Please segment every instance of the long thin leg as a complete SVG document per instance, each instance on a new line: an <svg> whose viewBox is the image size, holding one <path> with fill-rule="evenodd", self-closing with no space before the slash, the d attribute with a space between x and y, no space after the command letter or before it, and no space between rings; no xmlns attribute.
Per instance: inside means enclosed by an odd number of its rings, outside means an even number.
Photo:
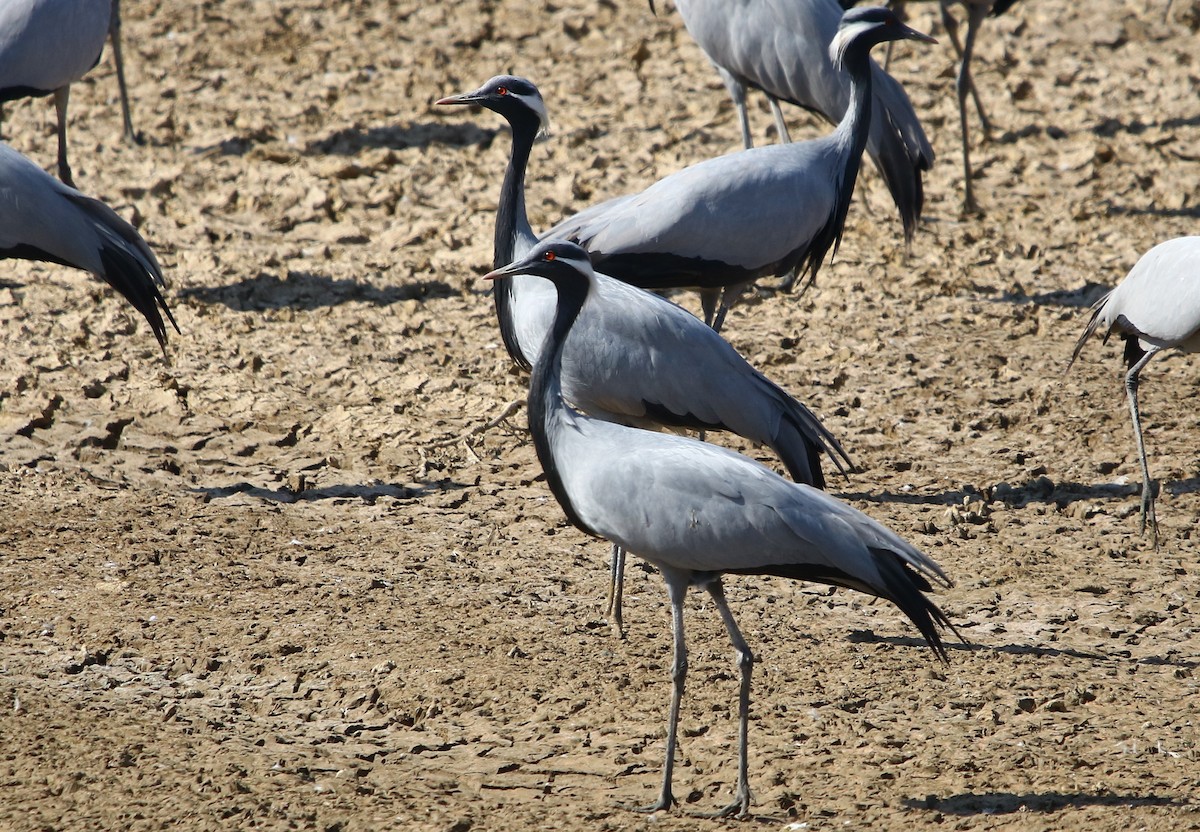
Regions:
<svg viewBox="0 0 1200 832"><path fill-rule="evenodd" d="M775 97L768 95L768 100L771 107L777 132L781 143L791 143L790 135L786 123L779 101Z"/></svg>
<svg viewBox="0 0 1200 832"><path fill-rule="evenodd" d="M73 176L67 159L67 110L69 98L69 84L54 91L54 101L56 109L58 122L58 166L60 179L69 186L74 187Z"/></svg>
<svg viewBox="0 0 1200 832"><path fill-rule="evenodd" d="M748 149L753 146L746 103L746 88L741 82L725 69L714 64L733 101L739 117L742 139L744 148Z"/></svg>
<svg viewBox="0 0 1200 832"><path fill-rule="evenodd" d="M749 284L742 283L734 285L727 286L720 292L720 304L717 310L715 318L710 325L715 332L720 332L728 312L742 296Z"/></svg>
<svg viewBox="0 0 1200 832"><path fill-rule="evenodd" d="M672 673L673 686L669 717L662 785L659 797L655 803L640 810L650 812L668 809L675 803L672 790L672 779L677 743L677 730L680 706L686 679L688 664L683 622L683 603L689 583L689 574L663 568L662 572L671 606L673 639L674 643Z"/></svg>
<svg viewBox="0 0 1200 832"><path fill-rule="evenodd" d="M728 606L721 581L717 579L707 585L707 589L718 608L735 650L740 673L738 763L738 779L735 801L717 814L723 817L734 816L743 817L747 814L751 801L748 779L748 719L753 656Z"/></svg>
<svg viewBox="0 0 1200 832"><path fill-rule="evenodd" d="M1129 369L1125 377L1125 384L1137 445L1143 480L1141 499L1141 525L1140 532L1144 534L1146 527L1147 516L1149 516L1155 549L1159 548L1159 533L1154 504L1153 490L1148 468L1148 462L1144 442L1137 399L1138 377L1140 372L1153 356L1160 350L1156 348L1148 351Z"/></svg>
<svg viewBox="0 0 1200 832"><path fill-rule="evenodd" d="M956 82L956 90L959 107L964 175L964 213L975 214L981 213L973 192L969 151L969 134L967 119L966 96L974 88L970 73L970 62L977 25L976 14L986 14L986 8L968 4L968 28L965 45L961 48L961 57ZM958 41L955 33L957 25L944 2L942 8L943 18L948 34L958 51Z"/></svg>
<svg viewBox="0 0 1200 832"><path fill-rule="evenodd" d="M722 298L722 290L718 288L716 289L700 289L700 296L701 306L705 324L719 331L719 324L715 323Z"/></svg>
<svg viewBox="0 0 1200 832"><path fill-rule="evenodd" d="M953 0L942 0L941 7L942 20L961 66L967 51L958 39L957 33L958 25L957 21L949 11L949 6L953 4ZM991 120L987 117L980 95L968 67L968 78L967 83L979 117L985 139L991 139ZM966 0L965 4L968 12L968 34L969 40L972 28L971 19L977 16L978 22L974 25L974 29L980 25L992 8L993 3L988 0Z"/></svg>
<svg viewBox="0 0 1200 832"><path fill-rule="evenodd" d="M109 33L113 51L122 110L125 139L132 144L141 145L143 140L136 132L133 126L124 68L121 39L120 0L112 0L109 29Z"/></svg>
<svg viewBox="0 0 1200 832"><path fill-rule="evenodd" d="M610 583L607 601L606 618L617 631L618 638L624 639L622 612L623 588L623 575L625 563L625 552L622 547L614 543L611 548L610 571Z"/></svg>

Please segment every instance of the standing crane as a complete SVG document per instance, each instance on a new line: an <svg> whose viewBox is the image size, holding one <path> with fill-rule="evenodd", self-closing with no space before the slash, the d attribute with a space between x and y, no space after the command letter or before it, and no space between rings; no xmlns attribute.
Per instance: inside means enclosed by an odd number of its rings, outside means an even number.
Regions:
<svg viewBox="0 0 1200 832"><path fill-rule="evenodd" d="M570 401L594 417L647 428L676 427L731 431L774 450L794 479L822 488L826 484L819 458L825 453L843 473L852 464L840 444L809 409L753 368L725 340L686 311L663 298L603 275L596 275L596 291L575 324L562 356L564 388ZM535 139L547 122L547 111L540 93L532 81L504 74L491 79L475 91L441 99L439 105L479 105L502 115L511 126L513 141L496 218L493 268L500 268L530 250L538 241L527 218L524 191L525 172ZM552 283L534 275L515 275L495 285L494 298L503 342L516 365L528 369L537 362L554 316L556 294ZM621 595L624 554L614 549L608 607L608 618L621 630Z"/></svg>
<svg viewBox="0 0 1200 832"><path fill-rule="evenodd" d="M586 251L569 242L550 240L540 243L521 260L488 274L488 279L527 273L551 280L559 296L554 320L531 377L528 412L535 448L550 487L571 523L586 533L608 539L656 567L663 576L670 601L674 654L663 780L658 799L647 810L667 809L674 803L672 785L679 710L688 669L683 620L683 602L689 586L703 586L711 595L733 643L740 672L738 770L735 800L720 814L745 816L751 801L748 779L748 719L753 656L730 611L722 587L722 574L764 574L851 588L892 602L913 622L939 657L946 658L938 627L950 626L945 614L922 593L931 591L930 579L950 585L937 564L899 536L861 512L810 486L790 482L751 459L696 439L644 431L588 417L564 402L563 357L572 329L596 291L597 282Z"/></svg>
<svg viewBox="0 0 1200 832"><path fill-rule="evenodd" d="M749 283L764 276L807 273L812 281L827 253L836 253L869 131L873 83L869 52L878 43L907 39L933 42L931 38L904 25L890 10L880 7L852 9L844 14L829 51L834 65L844 68L851 80L850 106L832 134L810 141L754 148L697 163L660 180L638 194L621 197L588 208L551 229L544 237L569 239L587 248L597 270L647 289L701 288L706 320L719 330L729 308Z"/></svg>
<svg viewBox="0 0 1200 832"><path fill-rule="evenodd" d="M1160 540L1137 397L1139 374L1152 358L1164 349L1175 348L1188 353L1200 351L1200 235L1174 239L1161 243L1142 256L1122 282L1097 302L1092 315L1074 350L1068 369L1078 357L1088 338L1097 331L1102 332L1105 340L1115 331L1125 340L1124 357L1127 369L1124 379L1142 475L1141 506L1141 530L1143 534L1149 517L1155 548Z"/></svg>
<svg viewBox="0 0 1200 832"><path fill-rule="evenodd" d="M178 327L160 291L164 284L162 272L153 252L133 227L102 202L88 197L56 180L12 148L0 142L0 259L21 259L51 262L84 270L103 280L127 299L148 322L161 348L166 351L166 329L161 312L178 332Z"/></svg>
<svg viewBox="0 0 1200 832"><path fill-rule="evenodd" d="M962 153L964 172L964 213L971 214L981 213L972 185L972 171L969 152L969 132L967 124L966 99L968 93L972 97L985 139L991 139L991 122L987 117L970 69L977 31L987 17L997 17L1013 6L1018 0L938 0L943 24L956 53L959 63L955 86L959 107ZM963 5L967 13L967 29L965 41L960 41L958 35L959 23L951 11L953 5ZM908 0L890 0L889 5L901 19L905 19L905 7ZM843 7L852 6L857 0L838 0Z"/></svg>
<svg viewBox="0 0 1200 832"><path fill-rule="evenodd" d="M762 90L770 101L781 140L790 141L779 104L781 100L814 112L835 125L845 114L852 96L850 75L834 67L828 49L837 31L843 10L834 0L678 0L674 3L691 35L720 74L737 108L744 147L751 148L752 142L745 99L747 87ZM898 82L871 59L872 94L870 124L866 148L887 185L901 216L906 243L911 241L924 204L923 173L931 168L935 154L905 91Z"/></svg>
<svg viewBox="0 0 1200 832"><path fill-rule="evenodd" d="M132 127L120 48L120 23L119 0L4 0L0 5L0 103L23 98L53 95L57 114L58 164L59 178L67 184L75 186L67 152L67 109L71 84L80 79L99 62L106 36L112 33L126 137L138 141Z"/></svg>

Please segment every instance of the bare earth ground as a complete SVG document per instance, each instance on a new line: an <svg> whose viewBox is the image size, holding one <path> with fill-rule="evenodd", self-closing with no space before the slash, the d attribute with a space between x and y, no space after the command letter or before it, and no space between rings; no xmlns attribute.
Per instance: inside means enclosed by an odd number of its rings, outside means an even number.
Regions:
<svg viewBox="0 0 1200 832"><path fill-rule="evenodd" d="M658 787L669 680L666 598L656 574L630 568L624 642L602 622L607 547L568 528L542 480L524 426L525 379L508 366L482 281L508 138L494 114L434 108L431 101L511 69L539 81L551 109L555 135L536 150L529 185L535 227L737 145L737 124L723 89L669 6L654 18L641 2L233 0L179 3L132 0L124 16L141 149L121 144L115 80L109 57L72 94L72 152L78 182L140 225L174 281L169 297L182 329L164 363L145 324L99 283L64 269L5 262L0 280L0 829L706 829L732 824L684 815L725 805L734 781L736 670L717 615L698 595L688 612L692 658L676 784L684 811L647 817L621 807L651 801ZM1152 472L1161 482L1162 551L1138 534L1136 455L1119 380L1119 346L1091 344L1070 376L1062 373L1090 303L1156 242L1196 231L1200 210L1200 5L1180 0L1166 23L1159 0L1043 1L986 24L975 66L998 136L975 150L984 218L963 218L950 45L899 48L895 62L941 157L928 182L927 219L907 255L888 195L872 169L862 179L838 259L803 298L765 294L735 311L725 331L746 356L819 412L863 469L834 491L932 553L958 583L938 598L968 639L940 667L896 610L858 595L768 579L732 579L728 594L757 655L750 745L756 825L775 829L1200 829L1200 569L1195 531L1200 512L1200 361L1159 358L1142 377ZM53 108L45 101L6 108L5 138L47 166L53 159ZM919 4L913 25L940 34L933 5ZM770 141L766 104L756 98L755 131ZM792 112L798 136L827 130Z"/></svg>

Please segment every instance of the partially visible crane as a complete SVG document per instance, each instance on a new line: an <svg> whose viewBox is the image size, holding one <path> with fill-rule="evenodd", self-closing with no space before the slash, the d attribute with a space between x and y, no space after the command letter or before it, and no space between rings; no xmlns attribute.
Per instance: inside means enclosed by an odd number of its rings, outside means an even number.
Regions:
<svg viewBox="0 0 1200 832"><path fill-rule="evenodd" d="M1097 302L1092 315L1074 350L1068 369L1078 357L1087 339L1099 330L1106 340L1115 331L1125 342L1124 357L1127 368L1124 381L1136 442L1142 476L1141 507L1141 530L1144 534L1148 518L1156 550L1159 544L1158 526L1137 397L1139 374L1154 356L1165 349L1174 348L1189 353L1200 351L1200 235L1169 240L1158 245L1141 257L1121 283Z"/></svg>

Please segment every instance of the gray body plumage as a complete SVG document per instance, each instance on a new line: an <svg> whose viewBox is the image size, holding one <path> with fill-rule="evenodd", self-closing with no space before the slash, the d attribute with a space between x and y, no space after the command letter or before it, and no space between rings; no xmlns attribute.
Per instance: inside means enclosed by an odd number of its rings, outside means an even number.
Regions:
<svg viewBox="0 0 1200 832"><path fill-rule="evenodd" d="M0 102L32 96L54 95L58 121L58 164L60 178L68 184L74 184L67 157L66 118L70 85L80 79L99 62L106 37L112 33L126 135L131 140L135 140L129 109L120 46L120 23L119 0L3 0L0 4Z"/></svg>
<svg viewBox="0 0 1200 832"><path fill-rule="evenodd" d="M753 148L698 163L657 181L639 194L617 198L583 211L552 228L542 239L565 238L586 247L598 270L645 289L697 287L707 292L706 315L711 319L715 310L712 293L723 288L722 307L713 325L719 329L724 313L748 283L765 276L806 274L813 279L826 255L836 253L868 134L872 95L872 75L868 52L877 43L901 39L933 40L903 25L886 8L847 11L830 46L831 63L844 68L851 79L850 105L833 133L807 142Z"/></svg>
<svg viewBox="0 0 1200 832"><path fill-rule="evenodd" d="M562 382L567 399L594 417L650 428L665 426L728 430L775 450L795 479L823 487L819 456L827 452L842 471L849 460L842 448L812 412L752 367L726 341L676 304L610 277L597 274L596 289L564 346ZM495 234L495 268L526 254L538 242L525 213L523 179L533 138L546 116L537 88L525 79L498 75L474 93L442 100L448 103L480 103L509 118L514 134L513 155L505 178ZM505 342L517 364L535 365L553 319L558 296L551 282L533 275L514 275L496 285L498 318ZM500 86L508 92L504 97L486 94Z"/></svg>
<svg viewBox="0 0 1200 832"><path fill-rule="evenodd" d="M532 374L529 403L530 428L549 486L573 525L606 539L653 564L663 575L671 602L674 641L673 686L662 788L653 809L667 808L673 803L672 778L679 708L687 670L682 608L688 586L707 587L718 607L737 653L740 672L738 778L736 799L724 812L745 814L750 803L747 768L747 733L752 655L729 610L721 584L722 573L769 574L851 588L887 599L899 606L941 656L945 654L937 628L949 624L944 615L923 593L931 589L930 580L948 583L936 563L882 525L816 489L788 481L747 457L691 438L653 433L593 418L571 408L563 398L561 364L572 326L587 309L598 285L585 250L565 241L544 241L521 261L493 272L490 277L532 272L553 280L559 299L552 328Z"/></svg>
<svg viewBox="0 0 1200 832"><path fill-rule="evenodd" d="M12 148L0 143L0 257L48 261L84 270L102 279L125 297L146 318L160 344L165 348L166 330L162 314L178 329L160 291L163 281L161 269L152 251L133 227L100 201L88 197L56 180Z"/></svg>
<svg viewBox="0 0 1200 832"><path fill-rule="evenodd" d="M750 146L748 124L744 101L746 88L760 89L773 99L788 102L820 115L833 124L841 121L850 103L850 79L844 71L833 66L828 48L836 33L843 11L835 0L676 0L675 4L689 32L720 73L738 107L746 147ZM903 86L871 60L872 92L870 126L866 149L887 184L902 218L906 239L911 238L923 207L923 173L931 168L935 155Z"/></svg>

